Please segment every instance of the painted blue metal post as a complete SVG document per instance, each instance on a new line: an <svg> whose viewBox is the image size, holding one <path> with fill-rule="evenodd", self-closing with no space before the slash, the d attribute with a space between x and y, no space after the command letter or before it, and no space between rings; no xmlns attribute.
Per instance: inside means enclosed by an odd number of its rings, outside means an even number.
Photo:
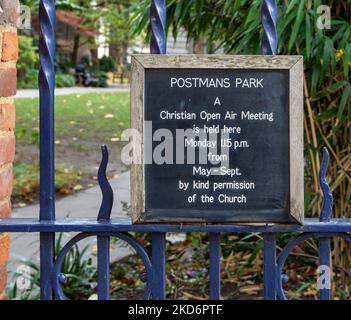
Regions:
<svg viewBox="0 0 351 320"><path fill-rule="evenodd" d="M110 296L110 237L106 235L98 235L97 238L98 260L98 300L109 300Z"/></svg>
<svg viewBox="0 0 351 320"><path fill-rule="evenodd" d="M55 172L54 161L55 157L54 148L54 126L55 72L54 67L55 45L55 0L41 0L39 5L40 31L39 51L40 57L39 86L40 96L40 221L51 221L55 220ZM55 233L41 233L40 238L40 262L41 298L45 300L52 300L52 288L50 280L50 272L52 268L54 259L54 249Z"/></svg>
<svg viewBox="0 0 351 320"><path fill-rule="evenodd" d="M277 52L277 32L276 28L277 18L277 7L276 0L263 0L261 11L261 16L263 29L262 44L262 53L265 55L275 55ZM276 235L273 233L264 234L264 298L267 300L276 300Z"/></svg>
<svg viewBox="0 0 351 320"><path fill-rule="evenodd" d="M165 261L166 257L165 252L166 248L165 247L165 236L166 234L162 232L158 233L154 232L156 233L152 233L152 278L151 291L153 299L158 300L166 300L165 285L166 287L165 280Z"/></svg>
<svg viewBox="0 0 351 320"><path fill-rule="evenodd" d="M331 241L329 237L321 237L319 240L319 276L321 280L319 282L320 288L319 292L320 300L330 300L331 296Z"/></svg>
<svg viewBox="0 0 351 320"><path fill-rule="evenodd" d="M165 248L165 233L152 233L152 266L153 274L151 288L153 298L159 300L163 300L166 298L165 289ZM166 54L167 47L166 38L166 0L151 0L150 15L151 31L152 29L150 47L150 53L155 54Z"/></svg>
<svg viewBox="0 0 351 320"><path fill-rule="evenodd" d="M264 276L264 300L276 300L277 291L276 288L276 281L277 281L276 277L277 273L276 252L276 233L264 233L264 271L263 269Z"/></svg>
<svg viewBox="0 0 351 320"><path fill-rule="evenodd" d="M220 256L221 258L220 241L220 233L211 233L209 234L210 240L210 276L210 299L213 300L218 300L220 299L221 285L220 281L221 279Z"/></svg>
<svg viewBox="0 0 351 320"><path fill-rule="evenodd" d="M330 300L331 296L331 279L332 275L331 260L331 241L330 237L321 237L319 240L319 267L320 272L319 276L321 280L319 283L320 287L319 294L321 300ZM321 211L319 220L323 223L324 222L329 222L332 216L333 200L333 196L330 188L328 183L326 179L327 170L329 162L329 154L327 148L323 147L323 159L319 175L319 181L323 194L323 199Z"/></svg>

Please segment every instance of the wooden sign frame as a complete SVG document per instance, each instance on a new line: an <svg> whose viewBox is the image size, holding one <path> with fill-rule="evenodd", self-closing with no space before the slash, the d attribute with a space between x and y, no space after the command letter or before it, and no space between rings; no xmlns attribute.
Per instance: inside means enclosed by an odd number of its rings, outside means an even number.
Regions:
<svg viewBox="0 0 351 320"><path fill-rule="evenodd" d="M144 159L144 136L144 123L145 71L151 69L214 69L243 70L254 69L277 70L288 70L289 74L289 140L290 194L289 213L290 217L288 221L273 220L244 218L224 219L220 221L210 221L189 216L166 215L166 217L153 217L145 213L145 179L144 164L131 164L131 214L133 223L173 223L202 222L231 223L235 222L252 223L298 223L303 224L304 212L304 180L303 135L303 56L265 56L257 55L253 56L245 55L159 55L145 54L145 55L132 55L131 96L131 126L142 134L140 159Z"/></svg>

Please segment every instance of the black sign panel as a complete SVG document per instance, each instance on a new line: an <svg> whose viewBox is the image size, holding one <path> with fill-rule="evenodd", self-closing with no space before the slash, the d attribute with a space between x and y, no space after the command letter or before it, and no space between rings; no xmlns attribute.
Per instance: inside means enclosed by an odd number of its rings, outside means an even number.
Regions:
<svg viewBox="0 0 351 320"><path fill-rule="evenodd" d="M276 222L291 221L289 214L290 203L289 164L289 70L279 69L274 70L254 69L245 70L209 69L186 69L167 68L163 69L145 69L144 116L145 178L145 219L164 220L169 219L183 221L191 220L216 221L271 221Z"/></svg>

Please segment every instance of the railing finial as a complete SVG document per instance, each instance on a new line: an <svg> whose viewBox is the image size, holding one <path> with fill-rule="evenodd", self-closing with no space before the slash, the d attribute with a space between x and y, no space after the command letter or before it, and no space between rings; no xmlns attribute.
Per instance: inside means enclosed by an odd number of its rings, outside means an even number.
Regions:
<svg viewBox="0 0 351 320"><path fill-rule="evenodd" d="M319 220L322 222L329 222L332 216L333 198L332 192L326 179L326 175L329 161L329 155L328 151L326 147L324 147L323 150L323 159L320 170L319 175L319 181L323 194L323 198L322 207Z"/></svg>
<svg viewBox="0 0 351 320"><path fill-rule="evenodd" d="M152 31L151 37L150 50L151 54L166 54L167 47L166 34L166 0L152 0L151 4L150 13L150 19Z"/></svg>
<svg viewBox="0 0 351 320"><path fill-rule="evenodd" d="M102 201L98 216L98 221L105 221L110 219L113 203L114 197L112 188L108 180L106 175L106 171L108 163L109 156L107 146L103 145L101 148L102 152L102 158L98 172L98 179L99 183L102 193Z"/></svg>
<svg viewBox="0 0 351 320"><path fill-rule="evenodd" d="M277 17L278 11L277 7L276 0L263 0L261 11L261 16L263 28L262 43L262 53L265 55L275 55L277 52L277 47L278 39L276 26L277 22Z"/></svg>

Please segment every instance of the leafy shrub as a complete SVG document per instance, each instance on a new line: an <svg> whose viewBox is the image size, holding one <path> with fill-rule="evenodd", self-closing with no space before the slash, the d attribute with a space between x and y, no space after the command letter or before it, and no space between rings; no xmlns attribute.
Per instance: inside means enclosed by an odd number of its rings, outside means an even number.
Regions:
<svg viewBox="0 0 351 320"><path fill-rule="evenodd" d="M91 86L92 85L94 87L99 87L103 88L108 87L108 82L107 84L108 77L107 73L102 71L92 71L91 75L92 79L97 80L96 82L92 82Z"/></svg>
<svg viewBox="0 0 351 320"><path fill-rule="evenodd" d="M39 176L39 167L40 166L26 163L15 163L13 170L14 174L13 197L25 201L32 202L35 197L39 192L40 185ZM80 180L80 173L76 168L70 167L66 167L62 165L57 165L55 172L55 183L56 191L61 194L66 194L74 191ZM30 138L32 144L39 144L39 131L33 131ZM21 129L18 134L16 132L16 137L20 137L27 134L26 129Z"/></svg>
<svg viewBox="0 0 351 320"><path fill-rule="evenodd" d="M17 63L18 85L19 88L38 88L38 79L39 61L39 57L36 46L33 43L33 38L26 36L19 36L19 59Z"/></svg>
<svg viewBox="0 0 351 320"><path fill-rule="evenodd" d="M39 71L36 69L30 69L26 72L25 76L18 80L18 85L16 86L20 89L38 89L38 81Z"/></svg>
<svg viewBox="0 0 351 320"><path fill-rule="evenodd" d="M57 73L61 74L65 74L69 73L69 69L72 68L76 67L75 66L70 57L66 54L64 54L58 50L56 50L55 59L55 69Z"/></svg>
<svg viewBox="0 0 351 320"><path fill-rule="evenodd" d="M56 87L71 87L75 86L76 82L75 77L69 74L56 74Z"/></svg>
<svg viewBox="0 0 351 320"><path fill-rule="evenodd" d="M114 71L116 68L116 64L114 59L110 56L105 56L101 58L99 62L100 68L101 71L108 72Z"/></svg>
<svg viewBox="0 0 351 320"><path fill-rule="evenodd" d="M66 276L66 281L62 287L66 296L71 299L81 299L95 296L96 288L97 269L93 261L94 254L93 247L95 240L93 240L94 242L91 241L81 249L76 243L65 257L62 264L62 268L61 272ZM40 270L37 262L27 259L21 259L19 262L27 269L26 272L19 270L12 274L12 280L6 290L6 294L9 299L22 300L39 300L40 296ZM61 233L58 237L55 244L55 251L57 255L63 249L63 234ZM27 284L27 288L22 288L23 284Z"/></svg>

